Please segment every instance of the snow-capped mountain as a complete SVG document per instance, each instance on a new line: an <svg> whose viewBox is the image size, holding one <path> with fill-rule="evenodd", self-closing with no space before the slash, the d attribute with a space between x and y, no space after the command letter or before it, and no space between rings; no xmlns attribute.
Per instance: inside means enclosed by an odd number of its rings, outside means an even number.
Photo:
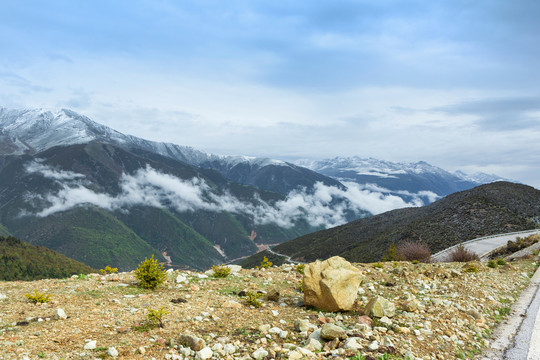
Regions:
<svg viewBox="0 0 540 360"><path fill-rule="evenodd" d="M18 155L26 153L34 154L55 146L63 146L88 143L94 141L116 145L132 151L140 150L150 152L184 162L202 168L216 170L229 179L239 183L256 186L262 189L286 194L292 190L302 187L312 188L317 181L327 185L344 188L338 181L290 163L274 159L243 156L228 156L212 154L197 150L188 146L182 146L170 143L156 142L121 133L108 127L95 122L87 117L67 109L55 110L33 109L18 110L8 109L0 107L0 155Z"/></svg>
<svg viewBox="0 0 540 360"><path fill-rule="evenodd" d="M422 161L411 163L404 163L385 161L371 158L351 157L337 157L332 159L318 160L299 160L295 162L298 166L303 166L327 176L331 177L344 183L353 182L366 187L378 187L380 191L386 189L388 193L396 195L406 199L410 193L430 192L435 195L425 203L431 202L435 199L455 192L469 189L479 185L501 180L506 180L497 176L480 173L469 175L462 172L451 173L445 170Z"/></svg>

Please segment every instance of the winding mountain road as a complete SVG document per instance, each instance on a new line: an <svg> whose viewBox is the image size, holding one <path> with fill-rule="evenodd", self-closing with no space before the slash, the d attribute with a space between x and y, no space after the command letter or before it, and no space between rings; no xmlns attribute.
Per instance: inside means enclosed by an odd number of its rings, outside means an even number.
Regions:
<svg viewBox="0 0 540 360"><path fill-rule="evenodd" d="M517 237L526 237L530 235L540 233L540 229L539 229L495 235L473 239L463 243L463 246L467 249L475 253L481 258L498 248L506 245L509 240L515 241ZM460 245L458 244L433 255L431 261L438 262L444 261L454 248Z"/></svg>

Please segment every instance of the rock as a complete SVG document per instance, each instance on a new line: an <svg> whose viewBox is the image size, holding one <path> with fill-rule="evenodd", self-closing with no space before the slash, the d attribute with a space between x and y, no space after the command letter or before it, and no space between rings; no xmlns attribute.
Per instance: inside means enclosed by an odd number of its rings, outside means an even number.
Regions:
<svg viewBox="0 0 540 360"><path fill-rule="evenodd" d="M483 317L481 313L474 309L468 309L466 313L471 316L475 319L478 320L482 318Z"/></svg>
<svg viewBox="0 0 540 360"><path fill-rule="evenodd" d="M253 352L252 354L253 358L257 360L261 360L265 358L269 354L268 351L267 351L261 347L260 348Z"/></svg>
<svg viewBox="0 0 540 360"><path fill-rule="evenodd" d="M107 352L108 355L113 357L117 357L119 354L118 352L114 347L110 347Z"/></svg>
<svg viewBox="0 0 540 360"><path fill-rule="evenodd" d="M309 320L305 319L302 319L295 321L294 326L295 330L301 332L308 331L310 327L310 325Z"/></svg>
<svg viewBox="0 0 540 360"><path fill-rule="evenodd" d="M402 309L408 312L415 312L418 308L419 303L418 300L412 299L414 300L405 301L402 306Z"/></svg>
<svg viewBox="0 0 540 360"><path fill-rule="evenodd" d="M194 351L199 351L203 349L206 345L205 341L204 340L192 335L187 334L179 335L178 342L180 344L188 347Z"/></svg>
<svg viewBox="0 0 540 360"><path fill-rule="evenodd" d="M361 324L365 324L371 328L372 326L372 319L368 316L362 315L364 316L359 316L357 322Z"/></svg>
<svg viewBox="0 0 540 360"><path fill-rule="evenodd" d="M320 335L322 339L327 340L333 340L337 338L341 340L343 340L347 338L347 336L346 331L342 328L336 325L332 324L323 324L321 328L321 332Z"/></svg>
<svg viewBox="0 0 540 360"><path fill-rule="evenodd" d="M91 340L86 343L83 348L85 350L93 350L97 348L97 341L95 340Z"/></svg>
<svg viewBox="0 0 540 360"><path fill-rule="evenodd" d="M7 299L7 296L3 294L0 293L0 300Z"/></svg>
<svg viewBox="0 0 540 360"><path fill-rule="evenodd" d="M231 269L231 274L235 274L241 271L239 270L242 270L242 266L238 265L227 265L227 267Z"/></svg>
<svg viewBox="0 0 540 360"><path fill-rule="evenodd" d="M213 354L213 352L209 347L205 347L200 350L196 352L196 354L195 359L200 360L206 360L211 358Z"/></svg>
<svg viewBox="0 0 540 360"><path fill-rule="evenodd" d="M334 256L322 262L318 261L305 265L303 281L304 301L306 305L333 312L353 310L352 308L357 296L357 290L362 279L361 272L342 257Z"/></svg>
<svg viewBox="0 0 540 360"><path fill-rule="evenodd" d="M371 342L368 346L368 350L373 351L375 351L379 349L379 343L376 341Z"/></svg>
<svg viewBox="0 0 540 360"><path fill-rule="evenodd" d="M322 348L322 344L318 340L311 338L310 340L309 338L304 348L313 352L318 351L320 351Z"/></svg>
<svg viewBox="0 0 540 360"><path fill-rule="evenodd" d="M383 346L388 347L394 347L394 345L389 336L385 336L383 339L382 344Z"/></svg>
<svg viewBox="0 0 540 360"><path fill-rule="evenodd" d="M395 315L395 305L391 301L379 296L375 296L377 297L372 298L366 306L365 311L366 315L382 318L383 316L392 317Z"/></svg>
<svg viewBox="0 0 540 360"><path fill-rule="evenodd" d="M225 302L222 305L223 308L233 308L238 309L243 307L244 306L240 303L235 301L230 300Z"/></svg>
<svg viewBox="0 0 540 360"><path fill-rule="evenodd" d="M258 331L263 334L267 334L271 328L271 325L267 324L263 324L258 327ZM279 328L278 334L281 330Z"/></svg>
<svg viewBox="0 0 540 360"><path fill-rule="evenodd" d="M278 289L274 287L273 287L269 289L266 295L267 300L278 302L279 301L280 293Z"/></svg>
<svg viewBox="0 0 540 360"><path fill-rule="evenodd" d="M379 321L383 326L390 327L392 324L392 320L386 316L383 316Z"/></svg>
<svg viewBox="0 0 540 360"><path fill-rule="evenodd" d="M176 277L176 283L188 283L187 277L183 275L182 276L181 274Z"/></svg>
<svg viewBox="0 0 540 360"><path fill-rule="evenodd" d="M228 354L232 354L236 352L236 347L232 344L225 344L223 348L223 351Z"/></svg>
<svg viewBox="0 0 540 360"><path fill-rule="evenodd" d="M56 311L54 318L57 319L67 319L67 316L65 312L62 308L58 308Z"/></svg>
<svg viewBox="0 0 540 360"><path fill-rule="evenodd" d="M315 339L319 341L323 341L322 337L321 336L321 329L319 328L315 330L309 335L310 340L311 339Z"/></svg>
<svg viewBox="0 0 540 360"><path fill-rule="evenodd" d="M359 343L358 342L359 338L355 337L351 337L346 340L344 344L344 348L350 350L356 351L363 348L363 346Z"/></svg>
<svg viewBox="0 0 540 360"><path fill-rule="evenodd" d="M296 350L294 350L289 352L288 357L289 360L298 360L302 358L303 357L302 353Z"/></svg>

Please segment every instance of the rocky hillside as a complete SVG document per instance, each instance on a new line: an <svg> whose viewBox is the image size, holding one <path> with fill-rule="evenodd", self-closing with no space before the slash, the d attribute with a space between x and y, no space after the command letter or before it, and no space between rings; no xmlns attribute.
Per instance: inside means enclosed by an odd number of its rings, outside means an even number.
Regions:
<svg viewBox="0 0 540 360"><path fill-rule="evenodd" d="M414 264L403 262L376 264L354 264L363 278L353 310L341 313L327 313L303 306L303 295L298 289L303 277L292 264L256 270L241 270L225 278L214 278L211 273L170 270L165 284L153 291L139 288L132 272L102 276L97 274L60 280L43 280L31 282L0 282L0 343L4 359L116 358L121 359L252 359L348 358L363 359L461 359L471 357L489 346L492 330L510 311L510 307L537 267L531 260L521 260L494 269L478 264ZM364 315L367 303L376 297L384 299L396 309L392 313ZM24 295L35 291L52 296L48 303L32 304ZM260 308L248 303L246 292L259 293ZM162 308L162 327L148 321Z"/></svg>
<svg viewBox="0 0 540 360"><path fill-rule="evenodd" d="M0 281L21 280L34 280L48 278L62 278L76 274L87 274L95 270L81 263L66 257L54 251L41 246L34 246L13 237L0 237Z"/></svg>
<svg viewBox="0 0 540 360"><path fill-rule="evenodd" d="M287 255L302 261L312 261L338 255L352 261L379 261L392 243L397 244L405 240L418 240L427 243L433 253L467 240L489 235L531 229L540 226L540 191L528 186L506 182L496 182L453 194L424 207L393 210L379 215L351 222L341 226L309 234L276 246L273 250L278 253ZM266 253L260 253L242 263L246 266L257 264Z"/></svg>

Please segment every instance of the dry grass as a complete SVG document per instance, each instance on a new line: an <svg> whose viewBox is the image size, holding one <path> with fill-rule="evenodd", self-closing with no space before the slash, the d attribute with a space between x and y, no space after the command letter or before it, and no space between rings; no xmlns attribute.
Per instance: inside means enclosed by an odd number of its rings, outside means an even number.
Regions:
<svg viewBox="0 0 540 360"><path fill-rule="evenodd" d="M463 245L460 245L450 252L447 258L448 263L449 262L467 262L475 260L479 260L479 256L477 254L470 250L466 249Z"/></svg>
<svg viewBox="0 0 540 360"><path fill-rule="evenodd" d="M430 262L431 252L427 244L419 241L406 241L397 245L397 255L398 259L406 261L413 261L415 260L421 262L428 263Z"/></svg>

